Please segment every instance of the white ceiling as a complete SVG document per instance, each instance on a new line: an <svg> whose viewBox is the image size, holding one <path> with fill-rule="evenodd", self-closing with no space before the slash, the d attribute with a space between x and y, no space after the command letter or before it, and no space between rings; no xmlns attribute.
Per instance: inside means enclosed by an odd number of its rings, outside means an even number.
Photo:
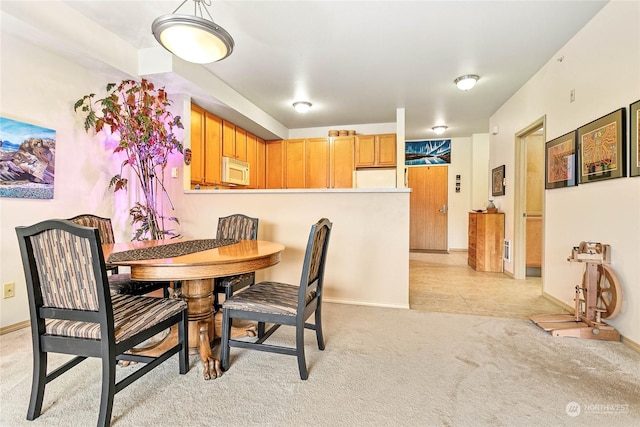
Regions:
<svg viewBox="0 0 640 427"><path fill-rule="evenodd" d="M205 66L208 70L288 129L331 126L337 128L353 124L396 122L396 108L406 108L406 139L433 138L432 126L442 123L450 127L444 137L458 137L489 132L489 117L549 60L602 8L607 1L322 1L213 1L209 10L215 21L232 35L235 41L234 53L225 60ZM151 32L151 23L156 17L173 12L182 0L150 1L111 1L65 1L72 7L137 48L158 46ZM481 78L473 91L461 92L452 81L462 74L479 74ZM297 100L310 100L314 108L304 116L296 113L290 105ZM193 2L189 0L178 12L192 14ZM215 100L201 99L202 105Z"/></svg>

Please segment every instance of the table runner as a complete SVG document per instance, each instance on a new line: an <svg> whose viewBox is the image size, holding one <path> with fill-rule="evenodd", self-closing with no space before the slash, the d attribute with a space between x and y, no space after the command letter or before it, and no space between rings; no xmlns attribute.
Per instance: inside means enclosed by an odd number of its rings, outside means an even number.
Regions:
<svg viewBox="0 0 640 427"><path fill-rule="evenodd" d="M158 259L171 258L196 252L203 251L237 243L239 240L231 239L199 239L195 240L184 241L162 245L116 252L112 253L109 257L106 262L111 263L136 260Z"/></svg>

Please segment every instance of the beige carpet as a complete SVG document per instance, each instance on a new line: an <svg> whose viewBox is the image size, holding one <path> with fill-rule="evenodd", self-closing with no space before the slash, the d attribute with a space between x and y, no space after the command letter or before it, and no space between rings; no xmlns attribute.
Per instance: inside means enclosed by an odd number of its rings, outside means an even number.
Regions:
<svg viewBox="0 0 640 427"><path fill-rule="evenodd" d="M300 381L294 357L232 349L232 367L221 379L204 382L197 357L191 358L191 370L186 376L179 376L176 357L115 396L113 426L555 426L640 426L640 355L620 343L552 337L527 320L330 304L325 304L326 351L320 352L315 345L313 332L307 331L307 359L310 369L309 380ZM87 361L48 385L46 389L43 415L33 423L25 420L31 380L31 346L29 329L0 336L0 426L94 426L98 416L100 366L97 360ZM273 338L283 342L294 339L290 329L278 332Z"/></svg>

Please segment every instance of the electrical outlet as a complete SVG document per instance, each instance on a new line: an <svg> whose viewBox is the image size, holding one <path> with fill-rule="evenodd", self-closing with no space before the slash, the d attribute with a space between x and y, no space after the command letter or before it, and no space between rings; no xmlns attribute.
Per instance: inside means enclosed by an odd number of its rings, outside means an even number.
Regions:
<svg viewBox="0 0 640 427"><path fill-rule="evenodd" d="M4 299L9 298L11 298L15 296L15 283L7 283L3 284L3 297Z"/></svg>

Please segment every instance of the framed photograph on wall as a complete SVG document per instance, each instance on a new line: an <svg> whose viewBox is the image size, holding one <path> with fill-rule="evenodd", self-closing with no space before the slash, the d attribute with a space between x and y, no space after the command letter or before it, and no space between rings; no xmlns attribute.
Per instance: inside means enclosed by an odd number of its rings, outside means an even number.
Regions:
<svg viewBox="0 0 640 427"><path fill-rule="evenodd" d="M626 176L625 108L621 108L577 129L580 158L579 180L581 184L622 177Z"/></svg>
<svg viewBox="0 0 640 427"><path fill-rule="evenodd" d="M639 100L630 105L630 176L640 176L640 100Z"/></svg>
<svg viewBox="0 0 640 427"><path fill-rule="evenodd" d="M576 154L576 131L573 131L547 142L545 146L545 189L550 189L568 187L577 185Z"/></svg>
<svg viewBox="0 0 640 427"><path fill-rule="evenodd" d="M505 195L505 187L504 183L505 177L505 165L503 165L492 169L492 196L498 196Z"/></svg>

